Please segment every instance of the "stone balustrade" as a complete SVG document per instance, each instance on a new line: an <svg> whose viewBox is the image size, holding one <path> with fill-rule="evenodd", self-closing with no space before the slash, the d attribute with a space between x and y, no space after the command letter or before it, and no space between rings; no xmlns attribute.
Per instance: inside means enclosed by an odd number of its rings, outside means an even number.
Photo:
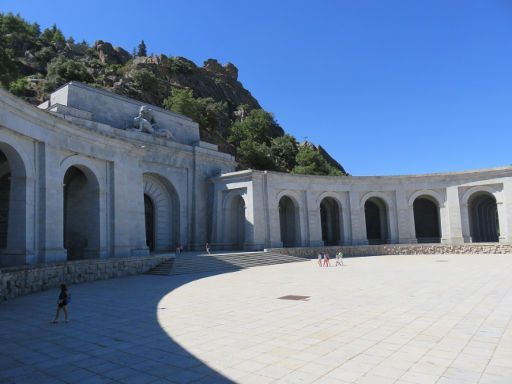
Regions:
<svg viewBox="0 0 512 384"><path fill-rule="evenodd" d="M501 244L497 243L481 244L469 243L471 244L456 244L452 245L444 244L393 244L377 245L355 246L336 246L284 248L270 249L268 250L284 254L301 257L308 257L315 258L319 252L326 252L333 254L339 251L343 252L345 256L364 256L387 255L398 255L447 254L501 254L512 253L512 244Z"/></svg>
<svg viewBox="0 0 512 384"><path fill-rule="evenodd" d="M2 301L35 292L46 290L51 288L58 287L61 283L72 284L138 274L146 272L161 263L172 258L168 255L161 255L161 256L84 260L61 263L41 265L12 267L0 269L0 301Z"/></svg>

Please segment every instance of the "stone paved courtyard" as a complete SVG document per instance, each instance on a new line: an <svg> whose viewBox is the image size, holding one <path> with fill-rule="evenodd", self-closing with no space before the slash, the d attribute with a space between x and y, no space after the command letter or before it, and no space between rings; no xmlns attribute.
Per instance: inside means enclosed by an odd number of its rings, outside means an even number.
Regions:
<svg viewBox="0 0 512 384"><path fill-rule="evenodd" d="M166 383L170 382L311 383L464 383L512 383L512 255L463 256L450 255L349 258L343 268L318 268L316 261L261 267L218 275L142 276L116 279L72 286L71 322L54 325L50 323L57 294L56 290L31 295L0 304L0 383ZM305 295L310 299L297 301L276 299L286 295Z"/></svg>

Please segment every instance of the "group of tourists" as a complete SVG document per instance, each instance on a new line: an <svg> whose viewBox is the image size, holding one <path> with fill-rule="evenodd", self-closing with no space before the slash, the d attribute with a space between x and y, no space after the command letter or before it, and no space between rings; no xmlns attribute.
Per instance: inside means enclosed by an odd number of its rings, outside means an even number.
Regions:
<svg viewBox="0 0 512 384"><path fill-rule="evenodd" d="M318 263L319 267L329 267L330 265L330 257L328 253L327 252L323 253L319 252L318 255ZM342 266L344 265L343 260L343 253L340 251L335 254L336 261L335 266Z"/></svg>

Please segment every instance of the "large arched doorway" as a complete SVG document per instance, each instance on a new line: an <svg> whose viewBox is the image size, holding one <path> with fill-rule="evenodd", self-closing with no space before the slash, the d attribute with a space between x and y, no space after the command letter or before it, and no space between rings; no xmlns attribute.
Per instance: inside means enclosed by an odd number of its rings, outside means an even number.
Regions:
<svg viewBox="0 0 512 384"><path fill-rule="evenodd" d="M385 244L389 243L389 224L387 205L381 198L375 197L371 197L366 201L364 206L366 226L367 238L369 244Z"/></svg>
<svg viewBox="0 0 512 384"><path fill-rule="evenodd" d="M427 196L420 196L414 200L413 207L415 231L418 243L440 243L440 233L439 208L436 202Z"/></svg>
<svg viewBox="0 0 512 384"><path fill-rule="evenodd" d="M245 206L245 201L241 195L237 194L229 199L226 204L225 210L226 220L224 228L225 234L224 238L227 243L226 246L231 249L243 249L245 241L246 229Z"/></svg>
<svg viewBox="0 0 512 384"><path fill-rule="evenodd" d="M172 183L162 176L154 173L147 173L143 174L144 192L145 223L146 227L146 243L150 250L160 252L174 250L180 241L180 205L178 195Z"/></svg>
<svg viewBox="0 0 512 384"><path fill-rule="evenodd" d="M322 235L322 239L325 245L339 245L341 242L341 236L340 213L341 210L338 203L333 197L327 197L321 200L320 207L321 225Z"/></svg>
<svg viewBox="0 0 512 384"><path fill-rule="evenodd" d="M68 260L74 260L98 258L100 251L100 218L99 185L97 178L92 171L85 167L71 166L66 172L63 180L64 188L64 247L67 251Z"/></svg>
<svg viewBox="0 0 512 384"><path fill-rule="evenodd" d="M468 201L468 206L471 238L473 242L498 242L500 233L496 198L493 195L487 192L477 192L470 197Z"/></svg>
<svg viewBox="0 0 512 384"><path fill-rule="evenodd" d="M289 247L300 246L300 225L299 210L295 201L290 196L283 196L279 201L279 213L280 227L281 241L284 247Z"/></svg>
<svg viewBox="0 0 512 384"><path fill-rule="evenodd" d="M25 263L26 239L27 185L27 172L25 164L20 155L14 148L5 143L0 143L0 266L7 266L16 265Z"/></svg>
<svg viewBox="0 0 512 384"><path fill-rule="evenodd" d="M155 235L154 231L155 217L154 205L150 197L146 194L144 194L145 221L146 240L146 244L150 251L154 251L155 241Z"/></svg>

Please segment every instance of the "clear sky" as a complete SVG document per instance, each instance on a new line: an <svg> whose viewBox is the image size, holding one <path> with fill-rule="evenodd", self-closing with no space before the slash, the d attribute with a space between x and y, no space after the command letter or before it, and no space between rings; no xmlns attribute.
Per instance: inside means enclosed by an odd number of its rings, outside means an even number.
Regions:
<svg viewBox="0 0 512 384"><path fill-rule="evenodd" d="M131 51L141 39L145 40L149 53L185 56L200 65L209 58L232 62L239 68L239 78L267 110L272 112L284 129L302 141L304 137L323 146L353 175L383 175L451 171L507 165L512 164L512 0L337 0L306 1L294 0L253 1L245 0L182 0L178 1L84 0L62 1L0 0L0 11L18 12L31 22L37 21L44 28L56 23L66 35L92 43L100 38Z"/></svg>

